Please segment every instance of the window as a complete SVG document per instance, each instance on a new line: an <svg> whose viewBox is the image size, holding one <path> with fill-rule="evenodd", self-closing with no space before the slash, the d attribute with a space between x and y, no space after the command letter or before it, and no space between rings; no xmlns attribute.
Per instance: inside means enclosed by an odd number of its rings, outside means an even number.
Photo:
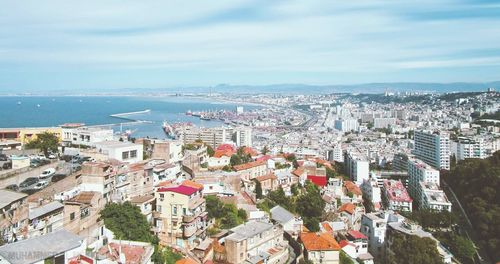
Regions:
<svg viewBox="0 0 500 264"><path fill-rule="evenodd" d="M173 209L173 215L177 215L177 206L174 206Z"/></svg>
<svg viewBox="0 0 500 264"><path fill-rule="evenodd" d="M132 158L136 158L137 156L137 150L133 150L131 151L130 152L130 157Z"/></svg>
<svg viewBox="0 0 500 264"><path fill-rule="evenodd" d="M129 152L127 151L123 152L122 153L122 159L128 159L129 157Z"/></svg>
<svg viewBox="0 0 500 264"><path fill-rule="evenodd" d="M75 219L75 214L73 211L70 215L70 219L71 221Z"/></svg>
<svg viewBox="0 0 500 264"><path fill-rule="evenodd" d="M157 205L156 207L157 211L161 213L161 209L162 209L160 205Z"/></svg>

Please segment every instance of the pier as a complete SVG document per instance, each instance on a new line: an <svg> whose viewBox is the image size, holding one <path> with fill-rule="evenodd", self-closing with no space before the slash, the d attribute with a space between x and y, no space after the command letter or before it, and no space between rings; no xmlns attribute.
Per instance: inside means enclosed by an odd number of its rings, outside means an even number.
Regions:
<svg viewBox="0 0 500 264"><path fill-rule="evenodd" d="M132 112L121 113L109 115L112 117L120 118L125 117L130 115L143 114L151 112L150 108L145 110Z"/></svg>
<svg viewBox="0 0 500 264"><path fill-rule="evenodd" d="M124 120L128 122L117 123L119 124L114 124L98 125L100 126L119 125L135 124L140 123L154 123L151 121L134 119L127 116L141 114L143 114L151 112L150 108L145 110L130 112L114 114L110 115L110 117L111 117Z"/></svg>

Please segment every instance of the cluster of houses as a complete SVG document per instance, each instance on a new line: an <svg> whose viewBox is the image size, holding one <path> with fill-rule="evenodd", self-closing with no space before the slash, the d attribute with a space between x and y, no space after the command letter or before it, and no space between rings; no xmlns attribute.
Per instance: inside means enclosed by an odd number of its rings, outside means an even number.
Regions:
<svg viewBox="0 0 500 264"><path fill-rule="evenodd" d="M231 166L231 157L238 153L234 144L220 144L210 156L207 146L200 144L187 150L180 141L138 140L134 142L111 142L95 144L102 149L88 149L87 154L97 153L93 160L82 163L82 169L74 178L75 184L63 190L45 190L45 195L29 195L8 190L0 190L0 234L4 245L0 247L0 263L7 263L83 263L151 263L154 245L142 242L119 240L106 227L100 215L106 204L129 202L138 207L151 226L150 232L158 237L160 246L168 246L186 256L180 263L294 263L304 259L317 263L340 263L341 254L359 263L372 263L391 254L391 236L395 233L425 237L433 236L397 213L412 210L412 199L402 181L372 177L361 175L359 179L347 180L341 177L327 177L327 170L336 171L332 163L315 156L297 155L293 162L287 154L263 154L249 147L244 147L239 151L252 158L249 162ZM292 196L292 185L307 182L317 185L325 202L324 219L320 224L318 233L307 230L301 217L278 205L266 212L257 208L256 186L259 182L263 196L282 187L286 195ZM216 196L225 203L231 203L246 212L247 220L242 224L216 233L210 232L215 220L209 218L206 199L208 195ZM451 262L451 254L437 241L438 250L446 264ZM430 191L434 182L417 179L419 185L423 182ZM373 204L369 214L363 202L365 198Z"/></svg>

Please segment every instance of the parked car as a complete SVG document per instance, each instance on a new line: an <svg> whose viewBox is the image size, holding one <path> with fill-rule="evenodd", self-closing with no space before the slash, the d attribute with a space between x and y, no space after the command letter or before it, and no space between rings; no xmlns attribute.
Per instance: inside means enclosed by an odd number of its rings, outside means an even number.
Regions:
<svg viewBox="0 0 500 264"><path fill-rule="evenodd" d="M57 155L53 153L48 153L47 158L52 159L56 159L57 157Z"/></svg>
<svg viewBox="0 0 500 264"><path fill-rule="evenodd" d="M65 178L66 177L68 176L65 174L56 174L52 176L51 181L53 182L57 182Z"/></svg>
<svg viewBox="0 0 500 264"><path fill-rule="evenodd" d="M43 189L48 186L49 182L44 180L42 180L37 183L35 185L32 189L36 190L40 190Z"/></svg>
<svg viewBox="0 0 500 264"><path fill-rule="evenodd" d="M6 189L14 191L18 191L19 190L19 186L16 184L12 184L5 187L5 189Z"/></svg>
<svg viewBox="0 0 500 264"><path fill-rule="evenodd" d="M36 177L30 177L24 180L24 181L20 183L19 187L21 188L19 189L27 189L31 186L36 184L40 180Z"/></svg>
<svg viewBox="0 0 500 264"><path fill-rule="evenodd" d="M45 179L50 177L55 174L56 170L53 168L49 168L45 170L39 175L40 180L41 179Z"/></svg>
<svg viewBox="0 0 500 264"><path fill-rule="evenodd" d="M11 169L12 167L12 162L6 162L2 165L2 169L7 170L7 169Z"/></svg>

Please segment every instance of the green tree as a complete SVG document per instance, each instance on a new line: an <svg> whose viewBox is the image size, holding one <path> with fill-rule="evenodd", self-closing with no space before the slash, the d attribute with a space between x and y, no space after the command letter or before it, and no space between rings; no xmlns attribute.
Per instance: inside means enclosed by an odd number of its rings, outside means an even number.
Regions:
<svg viewBox="0 0 500 264"><path fill-rule="evenodd" d="M45 133L38 134L36 139L31 141L26 144L26 148L31 149L40 149L44 154L46 156L48 155L49 151L53 152L57 152L58 150L59 142L59 138L53 133L47 132L43 132Z"/></svg>
<svg viewBox="0 0 500 264"><path fill-rule="evenodd" d="M304 188L306 192L299 196L297 200L295 205L297 213L303 218L305 226L312 231L319 231L319 222L324 210L325 202L322 198L318 187L309 181L306 181Z"/></svg>
<svg viewBox="0 0 500 264"><path fill-rule="evenodd" d="M269 149L267 145L263 147L262 151L261 151L263 155L267 155L268 152L269 154Z"/></svg>
<svg viewBox="0 0 500 264"><path fill-rule="evenodd" d="M207 153L209 157L213 157L215 153L214 149L209 145L206 145L207 149Z"/></svg>
<svg viewBox="0 0 500 264"><path fill-rule="evenodd" d="M490 157L486 159L472 159L460 161L449 173L444 172L442 177L451 187L463 206L472 223L475 230L476 243L478 247L486 249L493 262L500 260L500 239L498 235L500 231L500 200L500 151L497 151Z"/></svg>
<svg viewBox="0 0 500 264"><path fill-rule="evenodd" d="M100 212L100 216L104 219L104 223L108 229L112 231L117 239L140 241L154 243L158 240L150 232L150 226L145 216L141 213L140 208L128 202L122 203L124 204L112 203L107 204L104 209Z"/></svg>
<svg viewBox="0 0 500 264"><path fill-rule="evenodd" d="M175 264L177 261L183 258L183 255L174 251L173 250L173 249L169 247L161 248L157 245L155 245L155 250L152 256L152 260L155 264L156 263Z"/></svg>
<svg viewBox="0 0 500 264"><path fill-rule="evenodd" d="M282 187L280 186L277 190L269 192L268 195L268 199L272 201L276 204L281 206L286 209L292 212L296 211L289 197L287 197Z"/></svg>
<svg viewBox="0 0 500 264"><path fill-rule="evenodd" d="M258 199L262 199L263 197L263 193L261 184L258 180L254 179L253 180L255 184L255 190L256 198Z"/></svg>
<svg viewBox="0 0 500 264"><path fill-rule="evenodd" d="M423 263L430 264L439 264L443 263L443 262L437 250L436 244L435 240L427 237L421 238L417 236L413 235L409 235L409 236L397 233L393 234L394 238L391 247L392 254L388 255L387 263L394 264L404 263L407 264L419 264Z"/></svg>
<svg viewBox="0 0 500 264"><path fill-rule="evenodd" d="M234 166L242 164L242 160L240 156L236 154L233 154L230 159L230 162L231 166Z"/></svg>
<svg viewBox="0 0 500 264"><path fill-rule="evenodd" d="M339 255L340 259L340 264L354 264L354 263L350 257L343 251L341 250Z"/></svg>
<svg viewBox="0 0 500 264"><path fill-rule="evenodd" d="M476 250L472 241L469 239L459 235L457 235L451 232L437 232L433 234L444 246L448 248L455 257L465 264L470 264L474 263L474 257L476 253Z"/></svg>
<svg viewBox="0 0 500 264"><path fill-rule="evenodd" d="M206 209L208 213L208 218L216 220L216 225L222 228L227 229L234 227L245 222L247 217L245 211L239 211L234 204L224 203L217 197L213 195L208 195L210 196L206 196Z"/></svg>
<svg viewBox="0 0 500 264"><path fill-rule="evenodd" d="M295 155L296 154L291 153L293 154L290 154L286 156L286 160L290 162L296 161L297 159Z"/></svg>

